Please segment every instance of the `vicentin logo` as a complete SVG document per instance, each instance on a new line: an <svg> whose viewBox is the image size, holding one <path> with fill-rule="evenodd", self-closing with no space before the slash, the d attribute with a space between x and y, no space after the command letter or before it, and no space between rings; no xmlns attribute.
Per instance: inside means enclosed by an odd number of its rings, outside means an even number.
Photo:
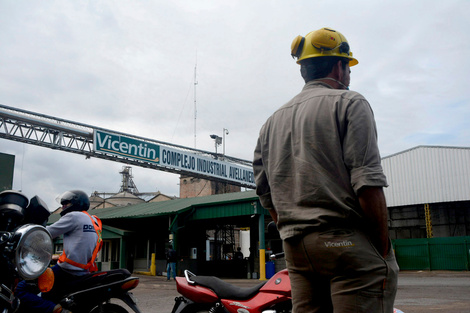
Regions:
<svg viewBox="0 0 470 313"><path fill-rule="evenodd" d="M334 242L328 241L330 242L324 242L325 246L328 248L340 248L349 247L353 247L356 245L352 243L352 242L348 240L343 240L345 241Z"/></svg>
<svg viewBox="0 0 470 313"><path fill-rule="evenodd" d="M95 131L95 136L94 141L95 151L105 152L128 157L147 161L155 163L159 163L160 159L160 146L147 142L123 136L107 133L100 131Z"/></svg>

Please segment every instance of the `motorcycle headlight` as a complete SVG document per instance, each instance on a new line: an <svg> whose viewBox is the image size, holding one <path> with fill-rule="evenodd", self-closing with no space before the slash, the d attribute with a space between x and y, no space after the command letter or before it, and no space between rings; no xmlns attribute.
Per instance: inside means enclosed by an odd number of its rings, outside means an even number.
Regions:
<svg viewBox="0 0 470 313"><path fill-rule="evenodd" d="M21 227L15 232L15 238L18 238L15 254L15 262L19 275L25 279L30 280L39 277L46 269L50 263L53 251L52 239L48 231L42 226L29 224Z"/></svg>

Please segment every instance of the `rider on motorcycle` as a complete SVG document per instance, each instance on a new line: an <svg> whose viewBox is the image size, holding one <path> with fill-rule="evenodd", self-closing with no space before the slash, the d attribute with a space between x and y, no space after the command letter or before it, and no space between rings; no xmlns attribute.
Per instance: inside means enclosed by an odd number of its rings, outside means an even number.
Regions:
<svg viewBox="0 0 470 313"><path fill-rule="evenodd" d="M37 296L38 292L37 288L24 281L19 284L16 289L16 294L20 299L21 303L20 310L25 312L64 313L71 312L63 308L57 302L68 290L72 290L73 286L79 281L81 276L97 270L95 259L102 245L101 232L102 228L101 221L96 216L88 214L90 203L88 196L85 192L77 190L72 190L64 193L56 199L62 206L61 218L55 223L46 227L53 239L63 234L63 251L56 265L52 267L54 275L54 284L52 288L49 292L43 293L41 297Z"/></svg>

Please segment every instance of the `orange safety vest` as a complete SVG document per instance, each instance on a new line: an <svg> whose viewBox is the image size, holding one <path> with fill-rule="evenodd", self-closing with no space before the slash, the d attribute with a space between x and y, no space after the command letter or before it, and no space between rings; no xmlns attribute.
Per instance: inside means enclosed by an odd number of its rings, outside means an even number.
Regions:
<svg viewBox="0 0 470 313"><path fill-rule="evenodd" d="M100 219L95 215L92 216L97 220L97 223L87 211L81 211L86 214L90 217L95 230L98 236L97 242L91 258L89 262L85 264L78 263L66 257L65 251L63 251L59 258L59 263L65 262L77 267L94 272L98 270L95 260L98 254L102 247L103 242L102 241L102 223Z"/></svg>

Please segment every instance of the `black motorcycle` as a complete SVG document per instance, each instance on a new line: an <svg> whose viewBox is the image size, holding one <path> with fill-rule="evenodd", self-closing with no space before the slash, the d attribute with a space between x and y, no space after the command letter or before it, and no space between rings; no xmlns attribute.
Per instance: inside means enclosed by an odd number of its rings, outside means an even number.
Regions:
<svg viewBox="0 0 470 313"><path fill-rule="evenodd" d="M51 236L45 227L48 217L50 214L45 204L39 197L35 196L29 201L27 197L20 193L15 191L2 191L0 195L0 306L1 313L14 312L19 308L19 301L14 295L14 290L18 282L22 280L33 280L37 278L46 271L49 265L53 251L53 245Z"/></svg>
<svg viewBox="0 0 470 313"><path fill-rule="evenodd" d="M130 307L134 312L139 313L141 312L137 306L136 300L130 290L134 289L139 283L139 278L131 276L128 270L124 269L113 270L93 273L83 276L80 281L76 282L75 292L70 293L65 295L59 303L65 308L73 312L94 313L127 313L128 311L117 303L110 303L111 299L120 299Z"/></svg>
<svg viewBox="0 0 470 313"><path fill-rule="evenodd" d="M20 300L14 296L14 290L19 281L25 280L39 291L46 292L52 288L53 280L53 273L49 266L53 251L52 239L45 227L50 213L46 205L39 197L35 196L29 201L23 194L13 191L5 191L0 193L0 265L2 269L0 276L0 309L2 313L16 312L20 306ZM75 282L73 290L67 290L58 302L65 308L75 313L124 313L129 312L119 304L111 303L111 299L120 299L130 307L135 313L141 313L130 290L134 289L139 283L139 278L133 276L125 269L117 269L108 271L96 272L85 275Z"/></svg>

